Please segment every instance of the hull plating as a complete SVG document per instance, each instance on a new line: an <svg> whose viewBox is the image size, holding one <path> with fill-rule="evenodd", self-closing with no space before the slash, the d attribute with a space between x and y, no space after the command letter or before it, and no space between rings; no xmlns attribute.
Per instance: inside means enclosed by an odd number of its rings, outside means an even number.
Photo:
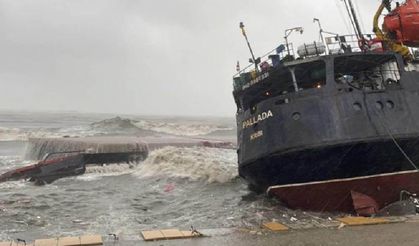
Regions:
<svg viewBox="0 0 419 246"><path fill-rule="evenodd" d="M331 211L354 212L354 207L351 192L357 192L370 197L374 200L380 209L389 204L398 201L400 197L400 191L405 190L415 193L419 192L419 171L407 171L402 172L345 179L298 184L294 185L274 186L270 187L267 191L269 195L276 196L290 207L318 211Z"/></svg>
<svg viewBox="0 0 419 246"><path fill-rule="evenodd" d="M240 165L239 170L240 175L246 179L252 184L263 190L270 186L318 181L356 177L409 170L414 169L413 165L409 162L401 151L390 138L367 142L360 142L321 147L284 153L278 153L258 159L253 162ZM401 139L397 140L400 146L413 163L419 163L419 136L406 139Z"/></svg>

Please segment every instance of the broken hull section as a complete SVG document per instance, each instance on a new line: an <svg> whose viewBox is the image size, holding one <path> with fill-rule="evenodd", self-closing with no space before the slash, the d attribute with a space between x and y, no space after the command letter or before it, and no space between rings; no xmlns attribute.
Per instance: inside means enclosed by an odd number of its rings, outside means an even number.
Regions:
<svg viewBox="0 0 419 246"><path fill-rule="evenodd" d="M233 142L208 138L209 139L199 138L194 139L182 137L146 137L142 138L138 137L118 136L96 136L98 137L70 138L36 138L30 139L27 148L26 158L31 159L44 159L36 164L16 169L0 175L0 182L22 179L26 179L40 183L50 183L60 178L84 174L87 166L94 165L129 163L139 163L147 158L149 151L169 146L184 147L200 147L223 148L230 149L236 147Z"/></svg>
<svg viewBox="0 0 419 246"><path fill-rule="evenodd" d="M70 156L41 161L36 164L24 167L4 173L5 174L0 175L0 182L23 179L29 179L32 181L46 183L50 183L58 179L63 177L79 175L84 173L86 169L85 170L84 156L80 154Z"/></svg>
<svg viewBox="0 0 419 246"><path fill-rule="evenodd" d="M273 186L269 187L267 191L268 195L276 197L283 202L289 207L295 209L300 209L314 211L329 211L334 212L338 211L351 213L355 211L353 196L354 193L363 195L372 199L380 209L400 199L400 192L404 190L414 193L419 193L419 171L415 170L413 171L407 171L376 175L365 176L361 177L304 183L287 185Z"/></svg>

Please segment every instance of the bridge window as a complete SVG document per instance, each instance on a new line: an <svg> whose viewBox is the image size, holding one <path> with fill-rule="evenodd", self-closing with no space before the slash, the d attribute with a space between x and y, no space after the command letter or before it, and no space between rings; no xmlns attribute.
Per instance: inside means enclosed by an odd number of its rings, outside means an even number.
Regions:
<svg viewBox="0 0 419 246"><path fill-rule="evenodd" d="M375 54L367 55L362 55L344 56L336 58L334 68L335 81L340 84L344 84L356 89L365 90L382 90L390 86L398 86L400 78L400 71L395 55L389 55Z"/></svg>
<svg viewBox="0 0 419 246"><path fill-rule="evenodd" d="M236 95L235 96L239 110L241 109L245 110L254 108L259 103L270 98L288 94L303 90L312 89L318 89L325 85L326 81L325 62L321 60L303 63L292 66L279 66L269 71L269 75L263 81L254 84Z"/></svg>
<svg viewBox="0 0 419 246"><path fill-rule="evenodd" d="M299 90L302 90L315 88L319 88L323 87L326 83L326 72L325 61L319 60L314 62L304 63L297 65L294 70L296 80Z"/></svg>
<svg viewBox="0 0 419 246"><path fill-rule="evenodd" d="M261 82L253 85L242 92L241 99L240 108L245 110L254 108L257 104L267 99L281 95L284 95L289 93L295 91L292 80L292 76L290 70L285 67L279 67L274 70L270 71L269 76Z"/></svg>

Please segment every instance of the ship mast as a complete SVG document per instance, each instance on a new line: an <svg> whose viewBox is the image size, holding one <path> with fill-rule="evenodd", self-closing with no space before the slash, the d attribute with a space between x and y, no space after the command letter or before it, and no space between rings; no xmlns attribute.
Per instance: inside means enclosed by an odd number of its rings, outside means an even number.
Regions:
<svg viewBox="0 0 419 246"><path fill-rule="evenodd" d="M248 40L247 35L245 31L243 22L240 22L240 28L242 31L243 36L244 36L248 46L250 52L252 57L253 62L255 66L255 70L258 71L259 71L258 69L258 65L256 60L252 49Z"/></svg>
<svg viewBox="0 0 419 246"><path fill-rule="evenodd" d="M352 0L347 0L349 4L352 15L354 22L357 33L357 34L361 40L362 38L363 40L363 36L362 31L360 27L358 19L354 8L352 2Z"/></svg>
<svg viewBox="0 0 419 246"><path fill-rule="evenodd" d="M357 37L359 41L360 47L363 51L363 47L364 48L366 43L358 20L356 12L353 5L352 0L343 0L345 4L347 11L355 32L355 34Z"/></svg>

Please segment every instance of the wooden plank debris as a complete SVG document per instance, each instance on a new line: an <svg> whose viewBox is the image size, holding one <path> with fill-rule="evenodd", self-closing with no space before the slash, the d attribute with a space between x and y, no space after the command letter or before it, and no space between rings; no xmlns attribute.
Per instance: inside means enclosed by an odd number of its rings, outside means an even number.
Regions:
<svg viewBox="0 0 419 246"><path fill-rule="evenodd" d="M177 239L182 238L184 237L181 231L177 229L167 229L165 230L161 230L161 232L167 240L168 239Z"/></svg>
<svg viewBox="0 0 419 246"><path fill-rule="evenodd" d="M349 216L349 217L338 218L337 220L342 222L346 225L350 226L363 225L368 225L381 224L390 223L390 221L384 218L378 218L360 217L353 217Z"/></svg>
<svg viewBox="0 0 419 246"><path fill-rule="evenodd" d="M145 241L159 240L170 239L180 239L198 237L203 236L203 235L196 231L197 232L187 231L181 231L177 229L167 229L163 230L147 231L142 231L141 233Z"/></svg>
<svg viewBox="0 0 419 246"><path fill-rule="evenodd" d="M84 235L84 236L80 236L80 244L83 246L92 246L103 245L102 235Z"/></svg>
<svg viewBox="0 0 419 246"><path fill-rule="evenodd" d="M141 233L145 241L159 240L164 239L165 239L165 237L162 232L157 230L158 231L142 231Z"/></svg>
<svg viewBox="0 0 419 246"><path fill-rule="evenodd" d="M16 242L12 241L7 241L9 242L0 242L0 246L17 246L18 244Z"/></svg>
<svg viewBox="0 0 419 246"><path fill-rule="evenodd" d="M80 238L78 237L60 237L58 241L58 246L80 246L81 244Z"/></svg>
<svg viewBox="0 0 419 246"><path fill-rule="evenodd" d="M57 246L58 242L58 239L54 238L49 238L51 239L39 239L35 240L35 241L34 245L37 246Z"/></svg>
<svg viewBox="0 0 419 246"><path fill-rule="evenodd" d="M267 222L269 223L264 223L263 226L264 227L267 229L271 230L272 231L286 231L290 229L286 226L280 223L274 222Z"/></svg>

